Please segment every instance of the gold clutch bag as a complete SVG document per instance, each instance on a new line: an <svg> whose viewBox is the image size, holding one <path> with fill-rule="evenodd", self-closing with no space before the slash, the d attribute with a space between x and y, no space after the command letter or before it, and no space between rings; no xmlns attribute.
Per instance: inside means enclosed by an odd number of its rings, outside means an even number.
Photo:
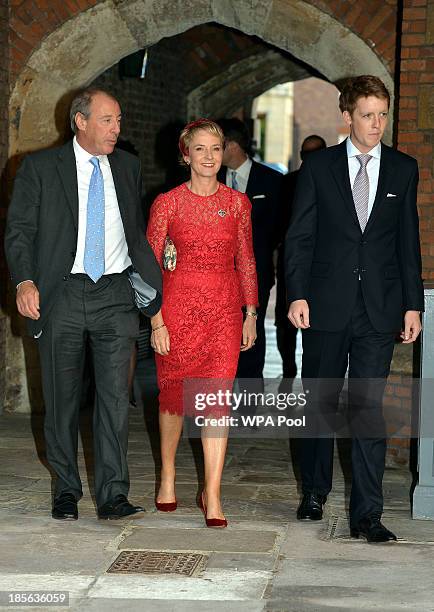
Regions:
<svg viewBox="0 0 434 612"><path fill-rule="evenodd" d="M174 271L176 267L177 255L176 247L171 239L167 236L165 240L165 243L163 255L163 269L170 271Z"/></svg>

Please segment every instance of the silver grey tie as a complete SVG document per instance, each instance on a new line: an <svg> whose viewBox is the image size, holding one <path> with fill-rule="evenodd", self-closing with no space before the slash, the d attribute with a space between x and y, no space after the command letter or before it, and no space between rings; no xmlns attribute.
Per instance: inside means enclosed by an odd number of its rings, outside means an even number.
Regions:
<svg viewBox="0 0 434 612"><path fill-rule="evenodd" d="M362 232L364 231L367 224L368 216L369 188L369 179L367 171L367 164L373 156L366 154L356 155L356 157L360 164L360 167L355 178L352 190L354 203L356 212Z"/></svg>
<svg viewBox="0 0 434 612"><path fill-rule="evenodd" d="M237 172L234 170L232 170L232 189L237 190L239 189L239 187L237 179Z"/></svg>

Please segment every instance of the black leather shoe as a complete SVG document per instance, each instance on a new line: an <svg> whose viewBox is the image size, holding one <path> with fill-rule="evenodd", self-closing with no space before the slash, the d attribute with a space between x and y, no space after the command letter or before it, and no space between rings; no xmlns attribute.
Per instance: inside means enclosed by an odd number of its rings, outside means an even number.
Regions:
<svg viewBox="0 0 434 612"><path fill-rule="evenodd" d="M113 499L98 508L98 519L113 520L125 518L132 516L137 517L137 515L144 513L144 508L140 506L133 506L124 495L118 495Z"/></svg>
<svg viewBox="0 0 434 612"><path fill-rule="evenodd" d="M397 539L396 535L386 528L380 521L381 515L371 515L360 520L360 521L357 527L351 527L351 536L354 538L364 537L369 543L378 543L390 541L396 541Z"/></svg>
<svg viewBox="0 0 434 612"><path fill-rule="evenodd" d="M304 494L301 502L298 508L297 513L297 520L321 520L323 517L323 505L325 504L327 497L313 493L307 493L309 494Z"/></svg>
<svg viewBox="0 0 434 612"><path fill-rule="evenodd" d="M52 511L52 518L59 520L78 520L78 514L77 501L74 495L70 493L64 493L54 500Z"/></svg>

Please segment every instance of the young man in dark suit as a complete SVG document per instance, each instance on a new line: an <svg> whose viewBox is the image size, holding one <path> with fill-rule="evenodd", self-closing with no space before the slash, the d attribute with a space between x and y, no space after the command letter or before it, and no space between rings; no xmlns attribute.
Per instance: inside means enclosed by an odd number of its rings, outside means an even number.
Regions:
<svg viewBox="0 0 434 612"><path fill-rule="evenodd" d="M240 354L237 374L237 378L254 379L258 380L257 389L252 388L250 392L263 390L263 372L266 347L264 322L271 289L274 284L274 271L273 254L278 238L278 210L281 193L282 174L250 158L251 140L247 126L237 118L218 120L225 136L225 147L223 159L223 166L219 174L219 181L231 187L247 194L252 205L252 222L253 244L257 273L259 306L257 310L257 337L254 347Z"/></svg>
<svg viewBox="0 0 434 612"><path fill-rule="evenodd" d="M404 343L414 342L421 330L420 313L423 309L423 293L417 207L418 168L416 160L381 143L387 123L390 99L388 91L378 78L367 75L349 80L340 95L340 108L350 129L350 137L341 144L310 155L303 164L298 178L293 216L286 239L286 282L290 306L288 316L293 325L303 330L303 379L314 379L317 414L329 423L336 408L344 377L348 366L350 425L352 444L352 487L350 505L350 526L353 537L363 536L372 543L397 539L381 522L383 507L382 482L386 451L385 426L382 411L382 397L391 362L396 334L400 332ZM332 486L333 437L302 440L301 459L303 498L297 514L299 519L322 519L323 505Z"/></svg>
<svg viewBox="0 0 434 612"><path fill-rule="evenodd" d="M29 332L38 339L45 404L45 433L47 458L56 475L52 518L75 521L78 517L77 502L83 494L77 463L78 419L86 347L90 347L94 368L96 391L94 419L95 491L99 519L113 519L127 517L144 511L128 502L129 479L127 461L128 419L128 392L127 383L129 360L138 331L138 315L127 271L133 265L148 286L150 300L148 315L156 314L161 304L161 274L153 253L145 238L140 205L141 183L140 165L136 157L115 148L120 129L121 111L118 103L110 94L97 90L88 90L78 94L72 103L70 116L74 139L62 147L30 154L24 160L17 174L8 214L5 247L12 280L17 288L16 302L20 314L28 318Z"/></svg>

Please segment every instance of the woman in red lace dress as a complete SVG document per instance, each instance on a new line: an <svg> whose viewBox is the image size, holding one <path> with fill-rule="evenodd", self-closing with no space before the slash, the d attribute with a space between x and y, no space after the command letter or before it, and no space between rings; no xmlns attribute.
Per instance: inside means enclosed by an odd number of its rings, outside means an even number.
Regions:
<svg viewBox="0 0 434 612"><path fill-rule="evenodd" d="M188 182L156 198L151 209L147 237L161 266L166 237L172 239L177 252L176 269L163 271L163 303L161 311L151 319L152 331L151 342L155 350L159 388L161 449L162 463L160 487L156 502L157 509L167 511L176 510L175 481L175 456L183 424L183 382L187 379L220 379L230 388L235 377L240 350L248 350L254 343L256 334L257 279L252 244L251 205L246 195L217 182L216 176L222 162L224 136L218 125L209 120L202 119L186 126L181 134L179 145L184 161L191 168L191 177ZM201 432L205 469L204 489L202 499L208 526L226 526L220 500L220 485L227 443L227 430L209 433L205 426ZM228 407L207 407L205 416L228 413ZM247 306L243 323L242 306ZM210 388L204 380L204 390Z"/></svg>

